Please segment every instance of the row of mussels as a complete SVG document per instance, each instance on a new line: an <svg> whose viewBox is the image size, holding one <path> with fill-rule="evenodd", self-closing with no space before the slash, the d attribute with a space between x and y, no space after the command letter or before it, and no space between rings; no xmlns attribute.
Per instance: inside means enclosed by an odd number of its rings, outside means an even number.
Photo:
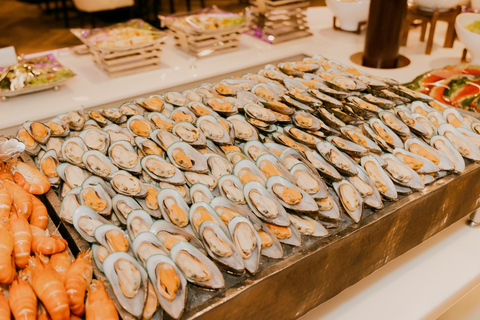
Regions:
<svg viewBox="0 0 480 320"><path fill-rule="evenodd" d="M234 274L258 272L261 255L276 259L284 257L281 243L296 246L301 244L301 235L323 237L328 235L327 227L337 226L343 211L355 222L360 221L365 207L381 210L384 200L395 201L399 195L422 189L428 184L450 172L462 172L465 168L464 158L480 162L480 122L423 95L403 87L393 80L366 75L332 60L314 56L300 61L268 65L257 73L224 80L215 84L206 83L195 89L182 92L168 92L124 103L118 108L107 108L86 112L76 110L56 117L47 123L27 122L18 131L17 138L24 143L40 169L58 189L63 202L60 211L61 218L75 227L82 237L92 244L94 260L112 284L117 298L124 308L136 317L142 315L145 305L150 303L150 319L160 315L155 300L172 317L179 318L185 308L188 282L211 289L223 288L226 284L219 268Z"/></svg>

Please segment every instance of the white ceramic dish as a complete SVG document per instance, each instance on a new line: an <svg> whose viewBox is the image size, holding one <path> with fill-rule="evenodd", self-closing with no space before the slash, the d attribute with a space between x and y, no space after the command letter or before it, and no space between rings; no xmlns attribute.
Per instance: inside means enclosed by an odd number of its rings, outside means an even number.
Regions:
<svg viewBox="0 0 480 320"><path fill-rule="evenodd" d="M326 0L327 5L337 19L337 26L346 31L356 31L358 27L359 22L367 21L369 12L370 0L345 1L333 0Z"/></svg>
<svg viewBox="0 0 480 320"><path fill-rule="evenodd" d="M480 64L480 34L469 31L465 27L475 21L480 20L480 13L462 13L457 16L455 26L457 34L460 40L464 45L470 53L471 57L471 63L475 64Z"/></svg>
<svg viewBox="0 0 480 320"><path fill-rule="evenodd" d="M467 5L469 2L469 0L412 0L412 3L426 10L433 11L437 9L442 12L443 11L447 11L459 5Z"/></svg>

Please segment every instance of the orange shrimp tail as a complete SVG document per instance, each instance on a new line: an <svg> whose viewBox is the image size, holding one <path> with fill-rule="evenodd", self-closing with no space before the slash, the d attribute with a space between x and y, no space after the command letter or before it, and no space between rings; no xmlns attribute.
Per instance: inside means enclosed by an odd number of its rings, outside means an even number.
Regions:
<svg viewBox="0 0 480 320"><path fill-rule="evenodd" d="M11 211L13 199L10 193L5 187L1 186L0 189L0 220L4 219L9 217Z"/></svg>
<svg viewBox="0 0 480 320"><path fill-rule="evenodd" d="M64 284L67 271L71 265L72 263L70 256L67 250L62 251L62 252L55 254L50 257L49 263L57 272L61 280Z"/></svg>
<svg viewBox="0 0 480 320"><path fill-rule="evenodd" d="M102 281L98 280L93 280L89 288L87 296L86 305L86 320L117 320L119 319L117 311L113 302L106 292L105 287Z"/></svg>
<svg viewBox="0 0 480 320"><path fill-rule="evenodd" d="M14 280L16 273L13 257L12 257L14 245L13 235L12 234L9 221L1 221L0 224L0 283L9 284Z"/></svg>
<svg viewBox="0 0 480 320"><path fill-rule="evenodd" d="M77 258L72 264L68 270L65 279L65 287L67 291L67 297L68 295L70 309L72 313L78 316L82 316L85 311L85 307L84 303L85 299L85 294L92 279L93 269L91 263L91 251L89 251L80 253Z"/></svg>
<svg viewBox="0 0 480 320"><path fill-rule="evenodd" d="M15 319L30 320L35 320L37 316L37 298L33 289L27 281L17 278L10 287L9 292L9 302L12 313Z"/></svg>
<svg viewBox="0 0 480 320"><path fill-rule="evenodd" d="M32 195L31 197L33 208L30 218L30 224L38 227L44 230L46 229L48 223L48 219L49 217L47 209L45 206L36 196Z"/></svg>
<svg viewBox="0 0 480 320"><path fill-rule="evenodd" d="M0 181L7 181L5 180L13 181L13 176L10 170L10 165L2 164L0 167Z"/></svg>
<svg viewBox="0 0 480 320"><path fill-rule="evenodd" d="M22 162L17 162L12 166L13 176L14 181L28 192L32 194L38 195L46 193L50 188L50 183L47 177L36 168Z"/></svg>
<svg viewBox="0 0 480 320"><path fill-rule="evenodd" d="M67 248L68 244L66 240L61 238L54 235L47 236L43 235L33 235L32 244L32 251L37 254L50 255L55 254L63 251Z"/></svg>
<svg viewBox="0 0 480 320"><path fill-rule="evenodd" d="M41 262L36 256L30 260L29 268L31 269L32 286L38 298L41 300L52 320L62 320L69 319L70 313L67 294L64 285L60 282L57 272L50 266Z"/></svg>
<svg viewBox="0 0 480 320"><path fill-rule="evenodd" d="M30 217L33 207L31 196L28 192L23 189L18 185L11 181L4 181L3 185L7 188L11 195L13 200L13 206L18 213L22 215L27 219Z"/></svg>
<svg viewBox="0 0 480 320"><path fill-rule="evenodd" d="M18 214L15 211L12 215L10 222L10 226L12 233L14 244L14 249L13 247L15 265L20 269L25 268L28 264L29 259L31 250L32 239L32 235L30 227L28 222L23 216Z"/></svg>
<svg viewBox="0 0 480 320"><path fill-rule="evenodd" d="M11 320L10 309L9 304L6 297L5 296L1 290L0 292L0 320Z"/></svg>

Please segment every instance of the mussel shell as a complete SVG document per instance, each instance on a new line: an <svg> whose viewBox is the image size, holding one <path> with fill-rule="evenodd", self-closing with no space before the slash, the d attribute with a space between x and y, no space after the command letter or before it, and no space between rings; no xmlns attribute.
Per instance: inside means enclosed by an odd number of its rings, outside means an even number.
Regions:
<svg viewBox="0 0 480 320"><path fill-rule="evenodd" d="M304 215L300 215L288 214L290 221L291 221L291 225L295 226L300 234L315 237L324 237L329 235L329 233L323 225L317 221L309 217ZM305 223L310 225L311 229L313 226L313 230L309 229L305 230L302 225L306 224Z"/></svg>
<svg viewBox="0 0 480 320"><path fill-rule="evenodd" d="M110 143L113 144L114 142L121 141L125 141L131 144L132 146L134 143L134 136L126 129L114 124L110 124L103 128L103 130L109 134L110 138Z"/></svg>
<svg viewBox="0 0 480 320"><path fill-rule="evenodd" d="M258 133L255 127L245 120L245 118L240 115L235 115L227 118L227 120L233 125L235 138L239 140L244 141L258 140ZM249 128L250 132L245 133L241 131L243 130L242 126L245 126Z"/></svg>
<svg viewBox="0 0 480 320"><path fill-rule="evenodd" d="M368 149L353 142L348 140L346 140L340 137L333 136L329 136L325 139L332 144L338 149L349 154L351 154L357 156L361 156L365 155L369 153Z"/></svg>
<svg viewBox="0 0 480 320"><path fill-rule="evenodd" d="M96 241L95 237L88 235L79 225L79 221L81 217L86 216L103 224L107 224L109 223L106 219L102 217L94 210L90 207L84 205L80 205L82 206L77 207L73 213L72 218L73 225L77 232L87 241L91 243L96 242Z"/></svg>
<svg viewBox="0 0 480 320"><path fill-rule="evenodd" d="M441 124L438 129L438 133L446 137L461 155L465 158L475 161L480 161L480 153L478 148L469 140L456 129L456 128L449 124ZM456 146L456 142L460 143L464 146L457 145Z"/></svg>
<svg viewBox="0 0 480 320"><path fill-rule="evenodd" d="M420 114L424 116L427 116L428 113L435 110L423 102L421 101L413 101L410 105L410 109L412 113L415 113Z"/></svg>
<svg viewBox="0 0 480 320"><path fill-rule="evenodd" d="M156 221L151 225L150 230L153 234L157 235L160 241L162 241L158 234L161 232L167 232L167 233L179 235L187 239L194 246L206 254L206 252L202 244L199 240L193 233L193 231L186 231L176 226L170 222L161 219ZM168 249L165 243L164 246Z"/></svg>
<svg viewBox="0 0 480 320"><path fill-rule="evenodd" d="M153 126L152 123L143 116L141 115L136 115L131 117L130 117L127 122L127 130L134 136L141 136L146 138L150 135L148 134L153 130ZM135 122L141 122L143 126L139 129L135 128L134 125Z"/></svg>
<svg viewBox="0 0 480 320"><path fill-rule="evenodd" d="M397 148L393 150L393 155L395 155L400 161L406 164L404 161L402 161L402 156L406 156L411 157L417 160L422 162L422 165L418 168L412 168L410 165L410 168L414 169L417 173L422 174L436 173L440 170L438 166L428 159L403 149Z"/></svg>
<svg viewBox="0 0 480 320"><path fill-rule="evenodd" d="M340 128L340 130L345 137L349 139L349 140L366 148L373 153L375 153L380 154L382 151L378 145L373 141L362 133L360 129L356 130L359 128L349 125ZM361 144L354 140L356 139L352 137L353 134L357 135L363 142L363 144Z"/></svg>
<svg viewBox="0 0 480 320"><path fill-rule="evenodd" d="M372 104L374 104L383 109L391 109L395 107L396 105L395 103L389 100L375 96L371 94L367 94L362 96L362 99Z"/></svg>
<svg viewBox="0 0 480 320"><path fill-rule="evenodd" d="M450 171L454 169L454 165L447 156L439 152L435 149L429 145L428 145L419 139L415 138L410 138L405 141L405 150L421 155L428 158L427 156L415 152L415 145L417 145L424 149L429 153L433 155L437 159L438 163L434 162L441 170Z"/></svg>
<svg viewBox="0 0 480 320"><path fill-rule="evenodd" d="M182 185L186 183L185 178L182 172L178 168L174 166L175 172L171 177L163 177L156 174L148 169L147 162L152 161L156 161L161 163L165 163L167 165L172 165L170 162L156 155L149 155L142 158L140 164L144 171L153 179L157 181L167 182L176 185Z"/></svg>
<svg viewBox="0 0 480 320"><path fill-rule="evenodd" d="M429 121L438 128L438 126L442 124L447 123L446 119L444 118L442 114L437 111L431 111L426 116Z"/></svg>
<svg viewBox="0 0 480 320"><path fill-rule="evenodd" d="M150 227L153 223L153 219L152 218L146 211L142 210L134 210L129 214L127 219L126 221L127 231L129 238L130 239L135 240L138 235L142 233L147 233L154 236L156 236L149 232ZM132 224L133 220L137 218L138 219L144 220L142 221L145 222L146 226L148 226L146 230L141 231L136 234L136 232ZM132 246L133 252L136 254L135 246L133 244ZM168 253L168 250L164 251ZM159 242L158 237L157 240Z"/></svg>
<svg viewBox="0 0 480 320"><path fill-rule="evenodd" d="M56 152L55 150L47 150L39 160L38 169L39 167L40 173L41 172L46 175L49 181L52 185L57 185L60 183L61 179L58 174L55 170L59 163ZM56 164L54 168L53 169L55 173L55 174L46 174L42 165L44 162L48 160L48 159L52 159L54 164Z"/></svg>
<svg viewBox="0 0 480 320"><path fill-rule="evenodd" d="M114 197L117 193L115 191L110 185L110 184L100 177L91 175L83 181L82 186L84 188L87 186L101 185L104 190L110 197L110 198Z"/></svg>
<svg viewBox="0 0 480 320"><path fill-rule="evenodd" d="M186 277L185 272L184 274L185 278L190 282L202 287L213 289L219 289L225 287L225 281L223 276L217 266L200 251L189 243L184 241L180 241L173 246L170 251L170 256L177 265L179 264L176 260L178 255L180 251L185 251L197 259L206 266L211 275L210 279L206 281L198 281L194 279ZM183 272L183 271L179 265L179 269Z"/></svg>
<svg viewBox="0 0 480 320"><path fill-rule="evenodd" d="M427 134L422 135L422 136L426 141L432 137L432 136L437 134L437 128L426 116L419 114L413 113L412 116L415 120L415 121L423 126L426 130Z"/></svg>
<svg viewBox="0 0 480 320"><path fill-rule="evenodd" d="M172 129L172 133L173 133L184 141L194 146L202 146L206 145L206 138L203 132L190 123L185 121L181 121L174 125ZM191 138L186 136L180 130L183 128L189 131L199 130L198 131L198 137L194 139Z"/></svg>
<svg viewBox="0 0 480 320"><path fill-rule="evenodd" d="M309 193L310 196L314 199L322 199L326 198L328 193L327 188L327 187L323 181L317 175L312 172L310 168L303 163L297 163L290 168L290 172L293 178L294 177L295 177L298 172L301 171L311 176L312 179L317 183L319 187L317 191L313 193ZM302 187L298 185L298 180L294 179L290 181L296 181L297 183L297 187L298 187L308 193L307 191L301 188Z"/></svg>
<svg viewBox="0 0 480 320"><path fill-rule="evenodd" d="M72 189L63 197L59 212L59 215L62 220L70 224L73 224L73 213L80 205L80 203L78 197L82 189L81 187L77 187Z"/></svg>
<svg viewBox="0 0 480 320"><path fill-rule="evenodd" d="M122 224L126 225L127 223L128 215L126 219L125 217L121 212L121 211L117 206L120 201L126 202L124 203L129 206L128 207L132 209L132 213L135 210L141 210L142 208L134 198L127 196L119 194L116 194L112 199L112 207L115 214L117 218Z"/></svg>
<svg viewBox="0 0 480 320"><path fill-rule="evenodd" d="M343 103L335 98L327 94L323 93L321 89L309 89L308 92L314 97L322 102L325 107L330 108L338 108L342 109L343 107Z"/></svg>
<svg viewBox="0 0 480 320"><path fill-rule="evenodd" d="M137 174L141 172L140 160L138 156L133 148L131 144L125 141L118 141L111 144L108 150L109 159L114 165L121 169ZM135 161L133 165L128 164L124 162L119 162L125 160L122 154L118 160L114 153L116 148L123 148L129 154L131 159Z"/></svg>
<svg viewBox="0 0 480 320"><path fill-rule="evenodd" d="M240 180L237 176L233 175L223 175L218 181L218 189L221 195L225 197L231 201L237 204L242 205L246 203L245 200L242 189L243 189L243 186ZM225 189L224 184L226 181L230 181L238 190L241 194L242 195L237 198L236 198L231 194L228 193Z"/></svg>
<svg viewBox="0 0 480 320"><path fill-rule="evenodd" d="M214 197L213 193L212 192L209 188L209 187L201 183L194 183L190 188L190 193L191 203L202 202L210 203L210 202ZM202 194L202 198L197 198L197 194Z"/></svg>
<svg viewBox="0 0 480 320"><path fill-rule="evenodd" d="M41 149L41 147L39 143L33 139L33 138L30 134L25 128L21 127L17 132L16 137L19 141L25 144L25 151L29 154L33 156L37 155Z"/></svg>
<svg viewBox="0 0 480 320"><path fill-rule="evenodd" d="M237 248L233 243L230 238L230 233L226 234L221 227L214 222L210 221L205 221L200 224L198 234L200 239L210 258L212 259L222 266L226 270L235 274L242 274L245 269L242 257L240 255ZM216 237L229 247L231 251L231 255L227 257L223 257L218 255L210 249L209 243L204 236L204 232L207 228L212 230L216 235Z"/></svg>
<svg viewBox="0 0 480 320"><path fill-rule="evenodd" d="M407 125L406 125L399 119L396 116L393 112L387 111L383 111L378 113L378 115L381 121L394 132L399 135L402 136L408 136L410 135L410 131ZM394 126L390 123L389 123L388 119L395 122Z"/></svg>
<svg viewBox="0 0 480 320"><path fill-rule="evenodd" d="M324 142L320 141L316 144L317 149L322 156L328 163L336 168L340 172L345 175L349 176L353 176L358 174L358 173L355 167L356 164L350 157L339 150L331 143L327 141ZM337 157L341 157L342 165L339 164L331 157L333 153Z"/></svg>
<svg viewBox="0 0 480 320"><path fill-rule="evenodd" d="M119 169L114 165L111 162L104 154L98 151L94 150L90 150L85 152L82 156L82 160L85 165L86 169L93 173L94 174L99 176L105 179L108 179L110 174L115 172ZM103 172L97 168L90 166L88 159L91 156L95 156L101 162L105 165L108 166L109 170L108 172Z"/></svg>
<svg viewBox="0 0 480 320"><path fill-rule="evenodd" d="M163 97L166 102L178 107L180 107L184 106L188 103L188 99L186 98L181 94L179 92L169 91L164 94Z"/></svg>
<svg viewBox="0 0 480 320"><path fill-rule="evenodd" d="M82 185L85 180L90 176L90 173L85 170L72 164L68 163L60 163L55 169L60 178L71 188L74 188Z"/></svg>
<svg viewBox="0 0 480 320"><path fill-rule="evenodd" d="M111 175L112 180L111 181L112 186L114 190L121 194L128 196L140 197L145 197L147 193L147 191L145 187L141 181L134 177L132 175L125 171L119 170ZM141 189L137 191L132 193L128 190L126 190L120 189L116 182L117 181L118 181L119 176L125 176L127 177L135 180L135 183L139 184L140 188Z"/></svg>
<svg viewBox="0 0 480 320"><path fill-rule="evenodd" d="M446 137L442 136L433 136L430 140L430 145L438 151L446 155L453 163L455 168L455 172L460 173L465 170L465 162L462 156L453 145Z"/></svg>
<svg viewBox="0 0 480 320"><path fill-rule="evenodd" d="M293 246L300 246L301 244L301 236L296 227L292 224L289 225L285 227L279 227L282 229L287 229L289 233L290 234L288 238L275 238L281 243ZM265 228L269 230L271 235L275 236L271 228L275 228L275 225L271 224L267 224L265 225L266 227Z"/></svg>
<svg viewBox="0 0 480 320"><path fill-rule="evenodd" d="M242 182L242 183L245 181L242 181L242 177L239 176L239 174L242 170L243 169L247 168L251 173L252 174L261 181L264 186L266 179L264 175L253 162L247 159L245 159L236 163L233 170L234 175L238 176Z"/></svg>
<svg viewBox="0 0 480 320"><path fill-rule="evenodd" d="M147 191L147 197L143 198L136 199L142 208L144 210L153 217L156 218L160 218L161 216L160 209L159 211L157 200L157 196L161 189L154 184L153 184L145 182L144 185Z"/></svg>
<svg viewBox="0 0 480 320"><path fill-rule="evenodd" d="M288 180L282 177L278 176L273 176L268 178L266 182L266 188L285 208L298 212L310 213L318 211L318 207L314 199L307 193L292 183ZM300 203L295 204L291 204L287 203L280 198L273 190L275 185L279 184L285 187L296 190L301 194L302 198Z"/></svg>
<svg viewBox="0 0 480 320"><path fill-rule="evenodd" d="M119 124L125 123L127 120L127 116L121 113L119 109L117 108L103 108L99 110L100 115L113 122Z"/></svg>
<svg viewBox="0 0 480 320"><path fill-rule="evenodd" d="M81 158L84 152L88 150L84 143L82 139L78 137L73 137L65 140L62 145L62 156L66 161L71 163L82 168L86 167L85 166L82 161ZM80 149L74 151L82 151L82 154L77 154L76 153L75 158L69 157L66 156L70 154L70 151L66 150L69 144L72 144L70 143L76 144Z"/></svg>
<svg viewBox="0 0 480 320"><path fill-rule="evenodd" d="M137 260L127 253L121 252L114 252L106 257L103 263L104 272L106 276L113 288L113 290L118 301L124 309L135 317L139 317L142 315L145 302L147 296L148 276L146 272ZM137 269L141 276L141 284L139 292L135 296L134 298L128 298L124 295L120 286L119 279L114 266L115 262L120 259L124 259L129 261Z"/></svg>
<svg viewBox="0 0 480 320"><path fill-rule="evenodd" d="M106 153L110 144L110 137L108 133L100 129L92 128L88 129L85 129L79 133L79 137L84 141L84 143L89 150L96 150L104 154ZM92 139L91 134L96 134L102 136L104 140L102 145L98 145L92 144L91 139Z"/></svg>
<svg viewBox="0 0 480 320"><path fill-rule="evenodd" d="M228 222L228 228L233 239L233 243L236 244L235 240L237 230L237 226L241 223L245 223L250 229L255 238L255 247L248 258L243 258L243 262L246 270L252 274L255 274L258 270L260 262L261 250L261 239L256 230L252 224L247 218L243 217L235 217ZM237 247L237 251L241 251L241 248Z"/></svg>
<svg viewBox="0 0 480 320"><path fill-rule="evenodd" d="M379 162L374 157L370 155L371 156L365 156L360 159L361 165L367 173L370 179L375 183L375 178L373 178L366 166L367 163L371 163L371 165L375 165L376 170L378 170L378 173L385 184L384 185L388 190L381 190L375 185L378 190L386 199L391 200L398 200L398 195L396 191L395 187L392 181L383 169Z"/></svg>
<svg viewBox="0 0 480 320"><path fill-rule="evenodd" d="M269 154L266 154L259 156L256 161L256 163L257 167L261 170L265 177L268 178L273 175L277 172L272 172L268 174L262 170L262 165L266 162L271 165L278 171L279 175L290 181L293 181L293 178L288 169L286 169L280 161L273 155Z"/></svg>
<svg viewBox="0 0 480 320"><path fill-rule="evenodd" d="M388 164L385 170L389 175L394 182L400 185L408 187L417 190L424 190L425 186L422 180L414 170L407 165L402 162L392 154L383 154L382 157L386 160ZM395 175L392 170L393 170L392 165L397 165L401 167L408 172L411 177L408 181L403 181L398 179Z"/></svg>
<svg viewBox="0 0 480 320"><path fill-rule="evenodd" d="M350 217L355 223L359 222L362 216L363 212L363 199L360 194L350 182L344 180L340 182L333 182L333 186L340 199L344 209ZM358 203L353 210L349 207L348 202L343 198L347 195L342 194L346 191L342 191L344 187L342 186L348 186L356 193L352 196L357 196Z"/></svg>
<svg viewBox="0 0 480 320"><path fill-rule="evenodd" d="M156 112L152 112L148 114L147 113L147 118L150 122L154 124L156 128L168 131L172 131L171 130L174 124L174 122L164 114Z"/></svg>
<svg viewBox="0 0 480 320"><path fill-rule="evenodd" d="M183 313L185 306L187 298L187 282L183 274L171 258L165 255L159 254L155 254L149 258L146 262L146 269L150 280L154 287L157 298L163 310L171 316L172 318L177 319L181 317ZM156 270L157 266L162 263L165 263L171 266L174 270L180 281L180 285L179 289L176 293L174 300L170 301L164 298L161 293L157 287L157 282L158 282Z"/></svg>
<svg viewBox="0 0 480 320"><path fill-rule="evenodd" d="M378 210L383 208L383 204L381 196L378 190L375 186L375 185L368 175L364 168L359 165L357 169L359 173L357 177L369 185L372 189L372 194L368 195L363 198L364 202L364 204L374 209ZM349 181L355 188L355 186L350 179L349 177Z"/></svg>
<svg viewBox="0 0 480 320"><path fill-rule="evenodd" d="M323 108L319 108L321 109L318 109L318 114L323 121L329 126L336 130L337 130L346 125L346 124L329 111Z"/></svg>
<svg viewBox="0 0 480 320"><path fill-rule="evenodd" d="M180 228L181 228L190 233L192 232L189 223L189 207L185 200L179 192L173 189L162 189L159 193L157 197L159 208L163 218L167 221L171 223ZM178 225L178 223L172 221L165 205L164 202L167 197L172 197L180 208L185 214L185 221L183 225Z"/></svg>
<svg viewBox="0 0 480 320"><path fill-rule="evenodd" d="M375 131L375 133L379 136L389 145L393 148L403 148L403 141L387 126L379 119L377 118L371 118L369 121L370 128ZM379 134L377 127L380 126L392 140L390 141L384 139L381 134Z"/></svg>
<svg viewBox="0 0 480 320"><path fill-rule="evenodd" d="M264 221L280 226L287 226L291 223L288 219L286 211L277 198L270 194L266 188L256 181L250 181L244 185L243 192L248 205L258 218ZM268 198L274 202L279 213L276 217L272 218L267 217L260 212L257 208L254 203L249 196L250 192L254 190L257 191L263 196Z"/></svg>
<svg viewBox="0 0 480 320"><path fill-rule="evenodd" d="M100 215L109 216L111 212L112 208L112 204L110 196L107 193L99 183L98 185L94 185L83 187L82 191L80 193L80 203L83 205L88 205L86 204L84 196L86 195L87 189L93 189L97 196L104 201L105 201L105 208L99 211L96 210Z"/></svg>
<svg viewBox="0 0 480 320"><path fill-rule="evenodd" d="M175 142L169 146L167 150L167 154L173 165L182 170L190 171L200 173L204 173L208 171L208 166L206 161L204 157L196 150L188 144L184 142ZM174 157L173 156L173 152L179 148L182 150L186 157L194 161L192 167L188 168L184 166L179 165L176 161L173 161Z"/></svg>

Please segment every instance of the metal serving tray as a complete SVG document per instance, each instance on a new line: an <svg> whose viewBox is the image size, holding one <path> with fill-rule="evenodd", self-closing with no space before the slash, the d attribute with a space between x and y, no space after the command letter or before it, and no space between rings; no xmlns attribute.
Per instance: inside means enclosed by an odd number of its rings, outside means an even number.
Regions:
<svg viewBox="0 0 480 320"><path fill-rule="evenodd" d="M475 210L480 203L479 194L471 190L479 190L480 172L480 164L469 162L464 172L458 175L451 174L433 183L421 191L402 197L398 201L386 203L385 209L378 211L365 210L364 218L357 224L344 215L337 228L330 229L330 236L320 239L302 236L302 244L299 248L283 245L285 258L278 260L262 257L259 272L255 275L234 276L224 273L227 288L217 291L206 291L194 286L189 286L187 307L182 319L295 319L346 289L397 257L401 255ZM54 190L50 190L46 196L52 218L70 244L73 252L88 248L89 244L78 234L74 228L60 221L58 214L60 207L60 200ZM214 82L227 77L258 71L263 65L254 67L183 85L169 90L182 91L199 85L204 82ZM120 309L120 314L124 320L133 318ZM286 58L281 61L302 59L304 55ZM105 281L104 276L95 268L95 276ZM118 106L121 102L115 102L102 107ZM23 157L30 157L24 153Z"/></svg>

